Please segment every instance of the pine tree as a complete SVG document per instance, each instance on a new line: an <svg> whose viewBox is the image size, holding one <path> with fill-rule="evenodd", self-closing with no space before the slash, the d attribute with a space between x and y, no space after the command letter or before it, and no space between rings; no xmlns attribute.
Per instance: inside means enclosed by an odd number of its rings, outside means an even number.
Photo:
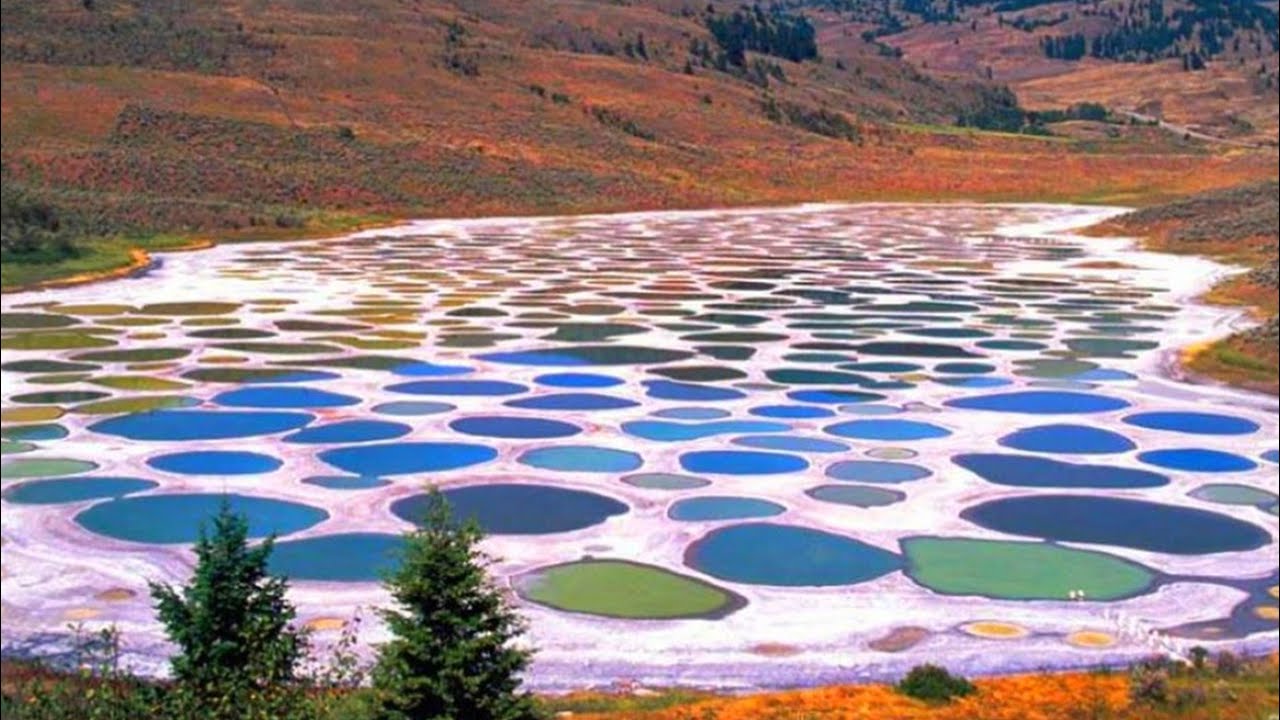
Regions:
<svg viewBox="0 0 1280 720"><path fill-rule="evenodd" d="M476 547L483 534L474 522L458 523L442 495L432 490L421 526L407 535L399 566L384 582L399 607L381 612L394 638L382 647L372 676L385 717L401 720L526 720L539 717L531 697L520 689L520 674L529 663L531 652L511 646L525 628L505 597L485 575L489 559Z"/></svg>
<svg viewBox="0 0 1280 720"><path fill-rule="evenodd" d="M291 626L296 611L286 598L287 582L268 573L268 562L273 546L273 537L253 548L248 545L248 520L233 512L225 499L212 522L212 531L203 526L194 548L198 560L191 582L178 590L166 584L151 583L151 591L160 620L178 651L171 659L175 699L182 715L209 718L289 717L299 710L295 671L306 649L306 635Z"/></svg>

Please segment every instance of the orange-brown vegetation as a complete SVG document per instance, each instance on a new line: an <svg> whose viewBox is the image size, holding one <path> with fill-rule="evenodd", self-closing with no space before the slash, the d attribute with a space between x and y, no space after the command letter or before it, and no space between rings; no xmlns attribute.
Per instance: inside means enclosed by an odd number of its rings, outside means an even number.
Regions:
<svg viewBox="0 0 1280 720"><path fill-rule="evenodd" d="M1248 720L1272 717L1280 706L1277 689L1278 655L1244 660L1232 655L1228 666L1222 654L1215 662L1194 668L1163 663L1138 668L1059 673L1032 673L975 680L976 692L944 702L926 702L908 697L890 684L838 685L808 689L729 695L690 689L651 690L630 688L619 692L586 691L538 698L547 716L591 720ZM60 671L21 660L6 660L0 664L0 686L7 701L31 692L34 687L77 692L112 685L119 689L144 687L148 681L126 675L110 678ZM340 702L318 717L349 718L367 715L343 713L342 708L358 709L368 689L337 690ZM1159 692L1142 691L1143 679L1155 675Z"/></svg>
<svg viewBox="0 0 1280 720"><path fill-rule="evenodd" d="M444 1L255 4L236 0L180 7L146 27L166 22L203 40L194 51L159 32L138 42L133 2L99 0L90 11L74 0L15 2L6 4L3 73L3 160L9 179L71 192L82 205L141 225L219 233L272 226L279 207L404 215L458 215L656 208L863 198L1124 199L1207 189L1275 174L1275 154L1213 156L1156 134L1113 146L1079 145L1059 140L898 127L896 122L949 124L975 92L970 85L934 81L863 46L835 66L832 59L797 63L770 57L785 79L760 82L690 61L690 40L709 40L696 11L666 0L627 4L479 2L460 7ZM766 97L846 114L860 130L861 142L830 138L772 120L761 110ZM622 50L643 33L647 57L627 56ZM600 107L641 132L600 120Z"/></svg>
<svg viewBox="0 0 1280 720"><path fill-rule="evenodd" d="M1219 136L1255 142L1276 142L1280 112L1275 93L1259 89L1255 81L1254 65L1244 66L1226 62L1212 63L1202 72L1182 72L1179 59L1170 59L1149 64L1119 63L1092 60L1079 62L1071 71L1014 82L1012 86L1026 108L1033 110L1056 109L1082 102L1097 102L1112 108L1137 111L1162 118L1172 124L1196 128Z"/></svg>
<svg viewBox="0 0 1280 720"><path fill-rule="evenodd" d="M1131 697L1129 676L1123 671L1017 675L976 681L977 693L942 704L931 704L909 698L884 685L837 686L732 697L719 696L686 698L676 704L664 706L660 698L643 700L581 694L556 701L555 706L588 708L571 715L577 720L1069 720L1162 720L1166 718L1205 720L1264 718L1277 709L1277 698L1273 687L1277 663L1274 656L1258 662L1258 678L1227 681L1215 678L1199 679L1189 676L1174 676L1170 688L1171 701L1165 705L1137 702ZM622 708L593 712L589 708L611 702ZM1178 696L1192 699L1178 703Z"/></svg>

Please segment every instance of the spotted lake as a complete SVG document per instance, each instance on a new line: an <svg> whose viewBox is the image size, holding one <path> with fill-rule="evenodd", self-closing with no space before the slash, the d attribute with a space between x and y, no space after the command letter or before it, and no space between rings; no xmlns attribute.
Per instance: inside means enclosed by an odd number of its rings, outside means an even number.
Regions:
<svg viewBox="0 0 1280 720"><path fill-rule="evenodd" d="M560 218L422 222L338 239L167 255L144 275L108 283L3 297L3 639L9 650L55 650L69 622L119 625L132 664L160 670L166 651L151 612L145 581L184 579L200 522L227 496L258 537L279 534L274 569L289 576L301 616L326 643L340 622L388 600L376 584L434 484L487 530L495 580L511 591L540 650L530 681L557 689L632 677L649 683L770 686L888 676L925 658L971 672L1100 664L1194 643L1274 650L1277 636L1277 419L1274 399L1173 380L1166 371L1177 346L1229 330L1239 317L1189 300L1227 269L1205 261L1136 252L1125 239L1083 239L1069 234L1116 211L1072 206L864 205ZM360 632L375 642L384 631L367 621Z"/></svg>

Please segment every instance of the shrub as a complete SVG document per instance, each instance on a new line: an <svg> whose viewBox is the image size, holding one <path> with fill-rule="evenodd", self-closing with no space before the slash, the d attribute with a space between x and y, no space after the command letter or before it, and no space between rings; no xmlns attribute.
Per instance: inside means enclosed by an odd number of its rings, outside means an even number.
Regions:
<svg viewBox="0 0 1280 720"><path fill-rule="evenodd" d="M767 95L762 104L763 113L771 121L778 124L793 126L826 137L854 142L860 142L860 133L857 127L842 113L824 108L815 108L787 101L778 101Z"/></svg>
<svg viewBox="0 0 1280 720"><path fill-rule="evenodd" d="M63 215L56 207L29 194L15 183L6 178L2 187L0 199L0 257L6 262L48 263L79 256L81 251L70 238L73 233L64 222Z"/></svg>
<svg viewBox="0 0 1280 720"><path fill-rule="evenodd" d="M1209 652L1206 648L1197 645L1191 648L1188 653L1192 663L1193 668L1197 671L1202 671L1204 670Z"/></svg>
<svg viewBox="0 0 1280 720"><path fill-rule="evenodd" d="M285 212L277 214L274 220L274 224L279 228L296 228L303 227L306 221L302 216L292 213Z"/></svg>
<svg viewBox="0 0 1280 720"><path fill-rule="evenodd" d="M637 138L652 141L656 139L656 135L640 126L617 111L610 108L599 106L592 106L589 110L590 114L599 122L607 127L615 129Z"/></svg>
<svg viewBox="0 0 1280 720"><path fill-rule="evenodd" d="M908 673L895 687L897 691L910 697L930 702L945 702L955 697L961 697L969 695L976 691L975 686L962 676L952 674L944 668L931 664L924 664L913 667Z"/></svg>
<svg viewBox="0 0 1280 720"><path fill-rule="evenodd" d="M1219 675L1232 677L1238 675L1243 668L1243 663L1238 655L1226 650L1219 652L1215 660L1215 666L1216 670Z"/></svg>
<svg viewBox="0 0 1280 720"><path fill-rule="evenodd" d="M1169 674L1163 667L1155 667L1149 664L1141 664L1131 669L1129 685L1129 694L1131 701L1137 704L1165 704L1169 698Z"/></svg>
<svg viewBox="0 0 1280 720"><path fill-rule="evenodd" d="M1192 686L1178 689L1173 698L1173 705L1180 709L1185 709L1207 705L1209 699L1208 694L1203 685L1197 684Z"/></svg>

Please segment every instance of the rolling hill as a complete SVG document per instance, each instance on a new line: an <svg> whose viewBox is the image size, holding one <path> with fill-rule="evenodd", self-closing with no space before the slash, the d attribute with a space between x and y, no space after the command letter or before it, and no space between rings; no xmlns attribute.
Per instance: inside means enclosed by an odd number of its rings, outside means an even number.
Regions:
<svg viewBox="0 0 1280 720"><path fill-rule="evenodd" d="M195 237L273 237L338 230L391 217L595 211L825 200L943 198L1132 200L1167 196L1276 175L1275 151L1227 151L1143 125L1097 122L1098 132L1052 132L1023 110L1008 89L984 78L935 75L901 59L878 39L833 36L818 10L661 0L545 2L412 0L173 3L158 0L6 0L0 42L5 203L5 286L12 286L72 272L90 272L128 262L130 247L170 247Z"/></svg>

